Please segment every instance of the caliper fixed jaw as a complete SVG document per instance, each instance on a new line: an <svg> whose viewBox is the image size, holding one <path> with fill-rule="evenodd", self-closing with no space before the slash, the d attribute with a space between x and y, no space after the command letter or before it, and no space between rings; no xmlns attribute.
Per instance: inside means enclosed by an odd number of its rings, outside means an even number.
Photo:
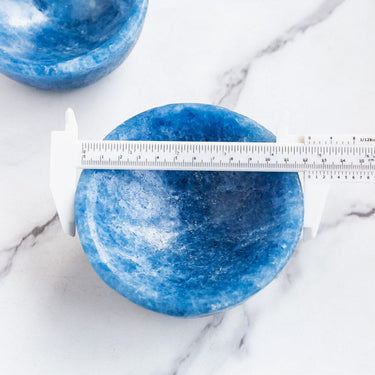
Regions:
<svg viewBox="0 0 375 375"><path fill-rule="evenodd" d="M64 232L74 237L76 230L74 212L74 201L77 182L77 156L78 134L78 128L75 116L72 109L67 109L65 116L65 131L53 131L51 135L50 173L50 187L60 221Z"/></svg>
<svg viewBox="0 0 375 375"><path fill-rule="evenodd" d="M67 109L65 116L65 131L52 131L51 138L50 183L51 192L55 203L60 222L64 232L72 236L76 234L76 229L74 213L74 202L78 176L79 162L79 151L78 128L75 116L72 109ZM309 240L315 237L318 231L321 219L324 209L330 186L329 182L316 181L308 179L305 171L299 173L304 195L304 213L303 240ZM307 137L288 135L286 125L282 130L277 133L277 143L305 143Z"/></svg>

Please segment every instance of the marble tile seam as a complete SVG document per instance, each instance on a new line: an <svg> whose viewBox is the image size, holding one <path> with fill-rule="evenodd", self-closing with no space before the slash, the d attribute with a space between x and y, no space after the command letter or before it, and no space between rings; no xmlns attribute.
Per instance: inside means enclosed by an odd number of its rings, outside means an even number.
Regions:
<svg viewBox="0 0 375 375"><path fill-rule="evenodd" d="M245 63L235 68L230 69L224 72L221 81L225 88L218 89L216 95L217 99L214 100L214 104L224 106L233 109L236 105L243 90L252 65L256 61L264 57L275 53L283 49L283 47L295 40L296 36L303 34L308 30L326 21L337 9L341 5L348 0L326 0L312 13L290 27L281 35L272 40L266 47L260 49Z"/></svg>
<svg viewBox="0 0 375 375"><path fill-rule="evenodd" d="M10 272L15 258L17 254L20 249L28 239L33 238L33 247L37 239L47 230L49 226L53 224L58 217L56 212L48 221L41 225L35 226L32 230L27 233L18 241L16 245L5 249L0 250L0 255L6 257L5 261L0 269L0 281L7 276Z"/></svg>

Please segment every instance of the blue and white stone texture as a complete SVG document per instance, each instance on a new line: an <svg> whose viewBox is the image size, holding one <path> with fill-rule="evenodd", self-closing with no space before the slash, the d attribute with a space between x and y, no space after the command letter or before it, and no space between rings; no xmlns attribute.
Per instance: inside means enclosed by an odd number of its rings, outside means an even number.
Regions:
<svg viewBox="0 0 375 375"><path fill-rule="evenodd" d="M143 23L149 0L2 0L0 7L0 72L15 80L40 89L51 90L64 90L78 88L91 84L108 74L120 65L130 52L138 39Z"/></svg>
<svg viewBox="0 0 375 375"><path fill-rule="evenodd" d="M303 222L303 197L298 174L292 173L209 172L187 171L112 171L86 170L81 175L76 195L75 212L78 231L83 248L94 269L106 283L128 299L151 310L177 316L197 316L215 313L238 304L257 292L274 279L292 255L299 239ZM250 119L220 107L198 104L176 104L153 109L134 117L112 131L105 139L112 140L203 141L237 141L272 142L276 139L270 132Z"/></svg>

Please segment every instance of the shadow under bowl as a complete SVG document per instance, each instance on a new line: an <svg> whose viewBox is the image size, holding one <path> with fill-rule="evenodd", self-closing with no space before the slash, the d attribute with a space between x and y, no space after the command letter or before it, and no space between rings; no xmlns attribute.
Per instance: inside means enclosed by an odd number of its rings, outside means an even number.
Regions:
<svg viewBox="0 0 375 375"><path fill-rule="evenodd" d="M141 31L147 8L148 0L2 0L0 8L0 72L17 81L40 89L51 90L66 90L86 86L100 79L118 67L131 51L137 40Z"/></svg>
<svg viewBox="0 0 375 375"><path fill-rule="evenodd" d="M75 212L77 228L84 251L95 270L108 285L130 300L146 308L169 315L189 317L211 314L239 304L271 282L285 265L293 253L301 233L303 221L303 197L298 173L207 172L189 171L113 171L86 170L81 175L75 198ZM138 115L118 127L105 138L111 140L199 141L274 142L274 135L250 119L220 107L198 104L176 104L153 109Z"/></svg>

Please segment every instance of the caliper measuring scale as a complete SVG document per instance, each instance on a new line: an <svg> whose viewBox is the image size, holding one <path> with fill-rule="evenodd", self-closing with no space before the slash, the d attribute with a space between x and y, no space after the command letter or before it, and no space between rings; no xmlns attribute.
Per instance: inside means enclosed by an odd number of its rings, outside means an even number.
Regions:
<svg viewBox="0 0 375 375"><path fill-rule="evenodd" d="M79 170L86 169L175 170L206 171L279 172L299 172L304 194L304 204L305 208L303 234L304 239L310 239L316 236L331 182L354 182L371 183L375 182L375 136L361 135L337 135L279 136L276 143L250 142L185 142L163 141L114 141L78 140L78 128L73 111L69 109L66 113L66 130L51 132L51 157L50 184L59 217L64 231L71 235L75 235L74 208L74 198Z"/></svg>

